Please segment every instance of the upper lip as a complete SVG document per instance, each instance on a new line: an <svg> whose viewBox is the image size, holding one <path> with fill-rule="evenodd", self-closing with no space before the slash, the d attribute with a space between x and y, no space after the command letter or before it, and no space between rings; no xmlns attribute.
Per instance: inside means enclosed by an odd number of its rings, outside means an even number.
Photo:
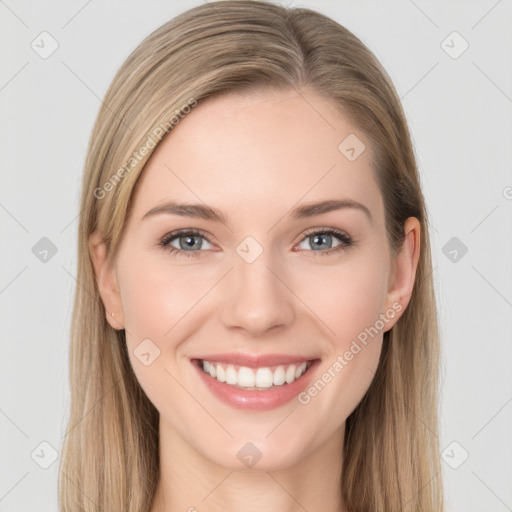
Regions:
<svg viewBox="0 0 512 512"><path fill-rule="evenodd" d="M274 354L256 355L237 353L222 353L220 354L212 354L196 357L192 359L204 360L212 362L224 363L253 368L266 367L290 364L298 364L316 359L316 357L311 357L295 355L279 354Z"/></svg>

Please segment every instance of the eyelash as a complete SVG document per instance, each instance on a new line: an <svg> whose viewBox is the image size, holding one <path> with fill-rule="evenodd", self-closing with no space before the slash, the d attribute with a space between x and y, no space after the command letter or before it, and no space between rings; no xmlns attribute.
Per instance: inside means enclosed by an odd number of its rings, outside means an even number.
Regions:
<svg viewBox="0 0 512 512"><path fill-rule="evenodd" d="M302 243L305 239L318 234L325 234L335 236L341 243L337 246L330 249L317 251L307 251L310 252L316 252L321 256L329 255L337 252L346 250L356 242L348 235L340 230L330 228L323 229L316 229L306 233L299 243ZM205 239L208 243L212 243L205 234L205 233L199 230L180 230L182 231L173 232L166 234L158 243L159 246L168 250L169 254L176 256L197 257L201 251L186 251L169 246L170 242L184 235L199 236Z"/></svg>

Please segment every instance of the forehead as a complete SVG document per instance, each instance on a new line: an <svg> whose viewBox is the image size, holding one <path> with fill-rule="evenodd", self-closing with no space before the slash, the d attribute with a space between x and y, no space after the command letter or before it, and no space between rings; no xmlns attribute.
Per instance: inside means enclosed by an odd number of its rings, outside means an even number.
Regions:
<svg viewBox="0 0 512 512"><path fill-rule="evenodd" d="M202 100L173 129L157 148L143 170L134 197L133 212L140 217L147 209L170 200L189 202L201 202L232 214L265 216L267 208L270 217L278 211L282 213L297 204L319 200L347 198L364 203L376 217L380 216L383 206L371 163L371 149L369 140L346 120L331 101L310 91L297 92L292 89L281 91L264 91L241 94L231 93ZM343 151L346 147L345 140L356 141L358 152L365 148L356 159L349 159Z"/></svg>

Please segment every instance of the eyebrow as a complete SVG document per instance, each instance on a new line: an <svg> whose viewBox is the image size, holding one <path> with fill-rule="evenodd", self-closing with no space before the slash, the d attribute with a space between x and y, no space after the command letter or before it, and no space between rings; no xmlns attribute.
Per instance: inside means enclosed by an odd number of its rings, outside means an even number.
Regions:
<svg viewBox="0 0 512 512"><path fill-rule="evenodd" d="M220 222L227 225L227 219L221 212L204 204L194 203L185 204L173 201L169 201L151 209L143 216L141 220L160 214L168 214L186 217L199 218L216 222ZM372 222L372 216L370 210L364 205L351 199L342 199L338 200L332 199L319 202L302 205L294 209L290 212L290 216L295 219L307 218L338 210L349 208L361 211L367 216L370 222Z"/></svg>

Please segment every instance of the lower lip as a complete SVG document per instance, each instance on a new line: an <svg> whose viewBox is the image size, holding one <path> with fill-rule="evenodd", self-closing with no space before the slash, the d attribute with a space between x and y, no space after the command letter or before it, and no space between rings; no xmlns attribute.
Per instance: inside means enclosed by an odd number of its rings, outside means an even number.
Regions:
<svg viewBox="0 0 512 512"><path fill-rule="evenodd" d="M239 409L264 411L269 410L282 406L290 401L306 388L312 378L315 369L320 361L318 359L313 361L308 370L300 377L290 384L285 384L265 390L246 390L240 389L219 381L203 371L199 366L197 360L192 362L199 373L200 377L209 389L218 399L231 406Z"/></svg>

